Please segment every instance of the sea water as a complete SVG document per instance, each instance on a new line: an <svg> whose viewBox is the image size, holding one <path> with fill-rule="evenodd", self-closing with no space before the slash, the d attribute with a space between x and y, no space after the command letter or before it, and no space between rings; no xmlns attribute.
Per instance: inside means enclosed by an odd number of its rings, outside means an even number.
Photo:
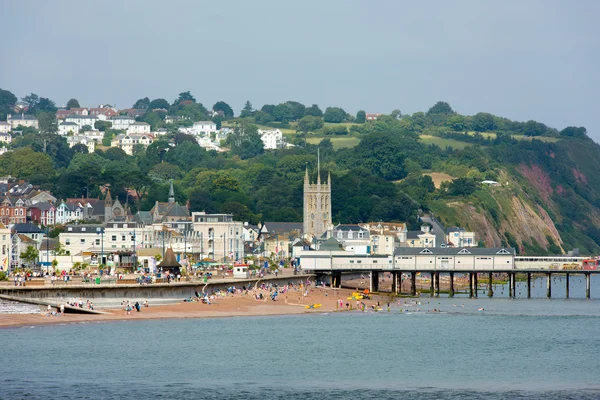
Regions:
<svg viewBox="0 0 600 400"><path fill-rule="evenodd" d="M2 372L0 376L0 398L89 399L370 399L543 399L600 399L600 301L580 299L480 299L421 298L419 304L395 302L379 312L350 311L308 315L203 319L175 319L86 323L0 329Z"/></svg>

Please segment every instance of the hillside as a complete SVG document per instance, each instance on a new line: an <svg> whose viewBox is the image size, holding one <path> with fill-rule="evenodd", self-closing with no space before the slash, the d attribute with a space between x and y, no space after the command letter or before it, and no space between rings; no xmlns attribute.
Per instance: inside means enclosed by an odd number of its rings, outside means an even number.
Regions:
<svg viewBox="0 0 600 400"><path fill-rule="evenodd" d="M600 253L600 163L597 156L600 147L590 139L584 127L567 127L559 131L536 121L519 122L481 112L471 116L457 114L447 103L439 102L427 111L404 115L397 109L389 115L358 113L354 117L338 107L327 107L324 112L316 105L308 106L291 101L254 110L248 101L238 118L225 102L217 102L211 112L185 91L171 104L164 99L140 99L132 106L139 114L136 119L147 123L152 131L162 130L156 141L146 147L140 144L134 146L129 156L122 148L108 147L121 131L112 129L110 121L99 121L96 128L104 132L101 145L92 153L81 143L70 148L66 137L57 134L56 108L49 99L41 98L29 108L40 121L39 129L31 127L13 131L8 152L0 156L0 175L10 175L49 190L59 199L78 197L87 192L92 197L102 197L106 187L134 212L151 209L155 202L167 200L169 182L173 181L176 200L181 204L189 204L190 210L233 214L235 219L255 224L261 221L301 222L303 177L307 167L315 181L318 150L321 156L321 171L332 175L332 219L334 223L355 223L373 221L407 222L411 229L418 229L420 213L433 212L447 226L457 225L476 231L482 243L489 246L511 245L524 254L558 253L577 247L584 253ZM196 136L180 132L179 127L209 120L229 128L225 137L218 139L214 133L201 139L210 140L221 152L201 148ZM291 147L266 150L259 129L281 129ZM483 185L484 180L500 182L499 186Z"/></svg>

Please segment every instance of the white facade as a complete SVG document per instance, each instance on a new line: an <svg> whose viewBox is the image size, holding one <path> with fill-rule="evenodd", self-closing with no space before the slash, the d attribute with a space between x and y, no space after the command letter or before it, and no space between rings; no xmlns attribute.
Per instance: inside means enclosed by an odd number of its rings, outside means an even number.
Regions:
<svg viewBox="0 0 600 400"><path fill-rule="evenodd" d="M71 136L67 137L67 143L68 143L70 148L71 148L77 144L82 144L86 146L88 150L89 153L93 153L95 150L95 144L96 144L94 140L88 137L84 136Z"/></svg>
<svg viewBox="0 0 600 400"><path fill-rule="evenodd" d="M149 134L150 132L150 128L151 128L149 124L145 122L135 122L131 124L130 124L128 128L127 129L127 134Z"/></svg>
<svg viewBox="0 0 600 400"><path fill-rule="evenodd" d="M78 124L71 122L64 122L58 125L58 134L64 136L71 134L77 135L79 132L80 128Z"/></svg>
<svg viewBox="0 0 600 400"><path fill-rule="evenodd" d="M83 219L83 208L76 206L71 206L65 203L61 203L56 209L55 216L56 224L64 224Z"/></svg>
<svg viewBox="0 0 600 400"><path fill-rule="evenodd" d="M83 115L70 115L65 118L65 122L75 123L80 127L78 128L83 128L85 125L89 126L93 129L95 129L94 126L95 122L99 119L95 116Z"/></svg>
<svg viewBox="0 0 600 400"><path fill-rule="evenodd" d="M475 232L470 232L463 229L455 229L448 229L445 239L447 245L454 247L477 247L478 244L476 240L476 236Z"/></svg>
<svg viewBox="0 0 600 400"><path fill-rule="evenodd" d="M196 123L195 121L191 130L191 133L195 135L205 136L213 134L214 133L215 135L218 131L215 123L211 121L197 121Z"/></svg>
<svg viewBox="0 0 600 400"><path fill-rule="evenodd" d="M152 143L154 139L152 135L150 134L139 135L135 134L126 134L128 135L121 134L111 141L111 147L116 147L120 148L129 155L133 155L133 150L135 145L142 145L146 147Z"/></svg>
<svg viewBox="0 0 600 400"><path fill-rule="evenodd" d="M12 141L12 136L8 133L0 133L0 142L5 143L11 143Z"/></svg>
<svg viewBox="0 0 600 400"><path fill-rule="evenodd" d="M204 212L192 212L192 221L194 240L198 240L200 247L200 258L208 258L220 261L229 262L243 259L244 255L244 227L242 222L234 221L232 215L228 214L207 214Z"/></svg>
<svg viewBox="0 0 600 400"><path fill-rule="evenodd" d="M265 130L259 129L258 132L260 135L264 145L264 150L272 149L276 149L284 147L283 136L282 132L278 129L272 130Z"/></svg>
<svg viewBox="0 0 600 400"><path fill-rule="evenodd" d="M11 255L11 230L1 223L0 224L0 269L6 271L10 265Z"/></svg>
<svg viewBox="0 0 600 400"><path fill-rule="evenodd" d="M0 121L0 134L2 134L9 133L12 129L11 125L7 122L3 121Z"/></svg>
<svg viewBox="0 0 600 400"><path fill-rule="evenodd" d="M127 130L129 126L130 125L134 123L135 123L135 119L133 117L127 116L117 116L113 117L108 121L112 123L112 129L117 130Z"/></svg>
<svg viewBox="0 0 600 400"><path fill-rule="evenodd" d="M13 130L19 126L28 127L32 127L38 129L39 127L38 120L31 115L24 114L8 115L7 122Z"/></svg>

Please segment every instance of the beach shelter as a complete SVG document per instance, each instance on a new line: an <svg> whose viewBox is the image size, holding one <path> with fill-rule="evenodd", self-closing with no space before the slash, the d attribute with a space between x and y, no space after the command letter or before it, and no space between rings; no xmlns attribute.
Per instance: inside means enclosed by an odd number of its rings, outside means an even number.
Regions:
<svg viewBox="0 0 600 400"><path fill-rule="evenodd" d="M178 262L174 253L171 247L166 250L164 258L158 266L158 267L164 271L168 271L175 275L180 274L182 266Z"/></svg>

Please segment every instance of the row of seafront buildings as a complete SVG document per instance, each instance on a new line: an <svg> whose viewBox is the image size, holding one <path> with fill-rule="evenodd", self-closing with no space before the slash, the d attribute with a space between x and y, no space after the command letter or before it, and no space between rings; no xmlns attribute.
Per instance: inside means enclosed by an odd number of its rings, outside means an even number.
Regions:
<svg viewBox="0 0 600 400"><path fill-rule="evenodd" d="M161 136L167 134L167 129L162 127L152 132L150 124L136 120L145 110L128 109L118 110L112 107L101 105L95 108L81 108L59 109L56 114L58 125L58 134L66 137L70 147L80 144L86 145L89 152L94 152L96 144L101 143L104 134L96 128L96 122L101 121L111 123L111 129L121 131L111 142L111 147L120 148L131 156L136 145L147 147ZM220 144L232 130L228 126L217 130L217 125L212 121L192 121L180 116L165 116L165 123L177 125L180 132L193 135L200 146L208 150L223 151ZM0 143L9 144L12 140L11 131L17 131L25 127L39 128L39 122L34 116L23 113L8 116L6 122L0 120ZM282 148L286 146L282 132L278 129L271 130L259 130L265 149L269 150Z"/></svg>

